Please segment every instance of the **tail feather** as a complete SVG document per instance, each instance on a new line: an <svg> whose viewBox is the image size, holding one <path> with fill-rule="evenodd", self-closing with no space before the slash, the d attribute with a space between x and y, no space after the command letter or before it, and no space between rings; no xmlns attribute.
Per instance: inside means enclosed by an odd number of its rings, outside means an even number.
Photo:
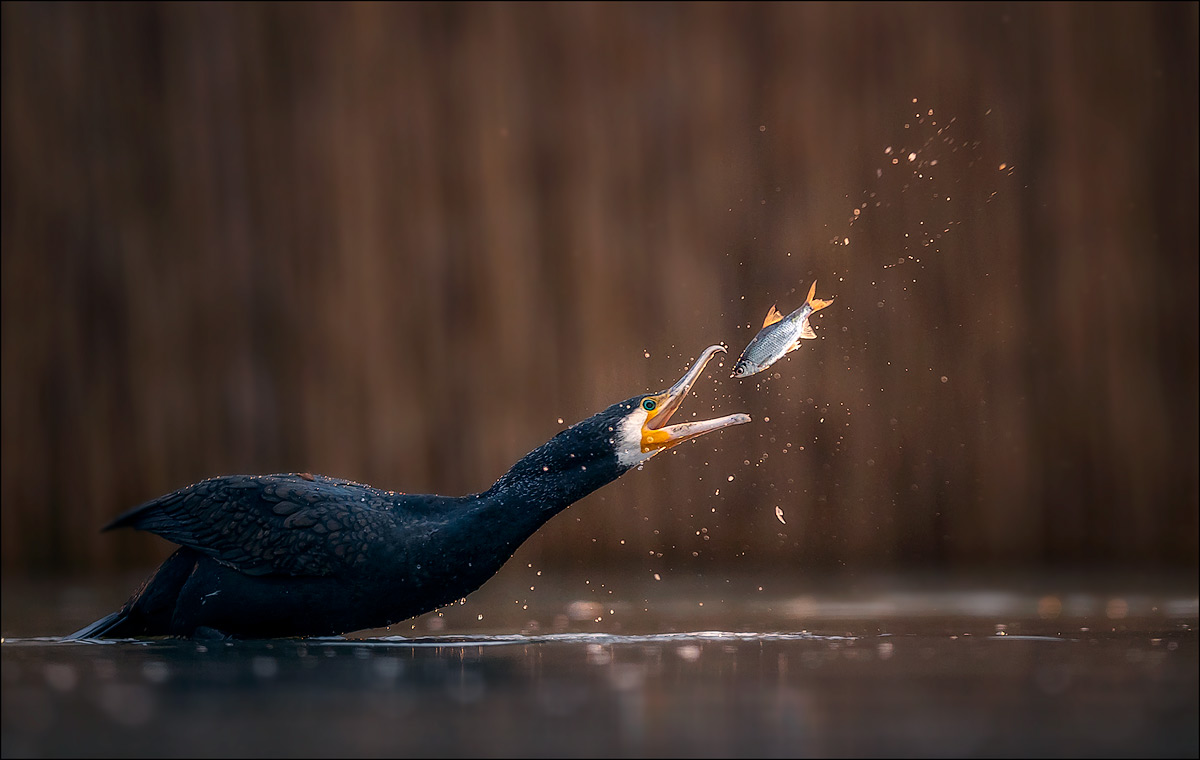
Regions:
<svg viewBox="0 0 1200 760"><path fill-rule="evenodd" d="M95 639L114 636L120 633L120 628L128 618L127 610L123 609L106 616L65 637L68 640Z"/></svg>
<svg viewBox="0 0 1200 760"><path fill-rule="evenodd" d="M816 283L815 279L811 286L806 299L806 303L810 305L812 313L818 311L832 304L834 299L824 300L815 298Z"/></svg>
<svg viewBox="0 0 1200 760"><path fill-rule="evenodd" d="M65 638L71 639L120 638L173 635L173 617L181 589L195 568L200 556L196 551L181 546L141 586L118 611L104 617Z"/></svg>

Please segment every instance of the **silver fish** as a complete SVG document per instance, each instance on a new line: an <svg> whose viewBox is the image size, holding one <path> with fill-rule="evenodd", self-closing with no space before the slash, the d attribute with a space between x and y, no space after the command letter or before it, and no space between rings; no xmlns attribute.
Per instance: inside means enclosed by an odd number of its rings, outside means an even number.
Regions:
<svg viewBox="0 0 1200 760"><path fill-rule="evenodd" d="M813 313L830 305L832 300L815 299L816 282L814 281L803 305L785 318L773 304L767 315L762 328L746 347L734 366L732 377L743 378L765 370L782 357L799 347L802 339L815 339L816 335L808 320Z"/></svg>

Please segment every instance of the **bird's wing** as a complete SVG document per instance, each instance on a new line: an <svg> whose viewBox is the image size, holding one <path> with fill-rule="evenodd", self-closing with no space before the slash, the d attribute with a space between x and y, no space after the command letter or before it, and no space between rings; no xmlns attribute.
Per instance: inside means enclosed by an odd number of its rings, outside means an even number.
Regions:
<svg viewBox="0 0 1200 760"><path fill-rule="evenodd" d="M393 521L380 491L353 482L306 475L228 476L208 479L148 502L115 519L105 530L126 526L144 530L200 552L242 572L253 575L277 574L322 576L331 575L365 561L368 544L385 540Z"/></svg>

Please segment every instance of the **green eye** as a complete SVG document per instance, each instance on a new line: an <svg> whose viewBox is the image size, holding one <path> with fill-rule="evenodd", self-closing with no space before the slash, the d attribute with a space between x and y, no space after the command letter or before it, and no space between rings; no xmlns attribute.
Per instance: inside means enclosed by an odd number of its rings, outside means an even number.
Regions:
<svg viewBox="0 0 1200 760"><path fill-rule="evenodd" d="M656 407L656 402L651 398L645 398L642 403L642 408L646 411L653 411Z"/></svg>

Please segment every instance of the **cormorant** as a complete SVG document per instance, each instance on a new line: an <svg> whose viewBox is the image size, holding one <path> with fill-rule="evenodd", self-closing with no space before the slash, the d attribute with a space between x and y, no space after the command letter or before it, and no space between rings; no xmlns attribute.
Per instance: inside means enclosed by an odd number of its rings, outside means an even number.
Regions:
<svg viewBox="0 0 1200 760"><path fill-rule="evenodd" d="M667 424L711 357L725 348L711 345L676 384L663 392L633 396L573 425L526 455L484 492L460 497L389 492L346 480L308 474L236 475L208 479L145 503L112 521L104 530L128 526L154 533L181 545L120 609L73 634L69 638L160 636L250 638L335 635L390 625L462 599L486 582L540 526L569 505L668 448L707 433L750 421L748 414L734 414L712 420Z"/></svg>

